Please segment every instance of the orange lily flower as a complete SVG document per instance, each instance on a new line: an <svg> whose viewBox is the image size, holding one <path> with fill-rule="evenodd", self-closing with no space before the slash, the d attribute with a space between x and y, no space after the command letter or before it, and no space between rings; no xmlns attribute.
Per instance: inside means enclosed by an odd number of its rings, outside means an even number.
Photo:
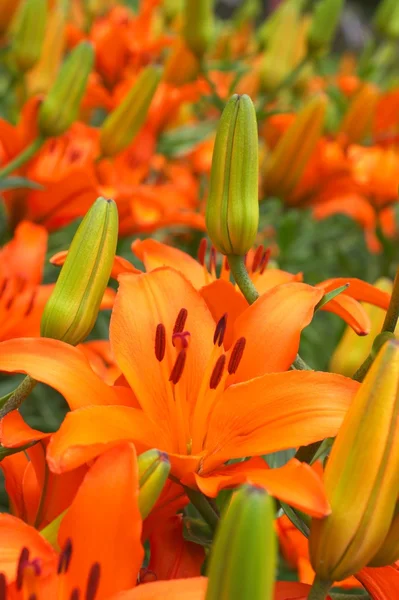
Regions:
<svg viewBox="0 0 399 600"><path fill-rule="evenodd" d="M143 551L140 540L142 523L138 505L138 474L135 450L131 444L122 444L103 454L88 471L77 493L61 523L58 536L59 553L33 528L13 516L5 514L0 515L0 583L6 589L11 599L18 600L35 597L44 600L68 600L85 593L87 598L105 599L122 590L134 587L143 557Z"/></svg>
<svg viewBox="0 0 399 600"><path fill-rule="evenodd" d="M310 467L293 459L281 469L271 470L260 458L224 468L225 462L232 458L261 455L285 448L295 447L335 435L358 384L341 376L326 373L291 371L286 373L298 350L300 331L311 321L314 307L323 295L322 291L298 282L277 286L244 311L234 323L231 344L223 346L226 316L216 324L203 298L180 273L168 268L162 268L143 275L122 274L111 321L110 337L113 353L126 381L110 387L94 374L81 351L55 340L38 339L33 346L28 339L0 343L0 370L8 372L25 372L59 390L72 408L57 433L53 434L48 450L49 466L56 474L76 468L122 440L132 440L140 450L156 447L169 453L174 477L184 484L216 494L219 489L249 480L264 486L273 494L312 514L327 514L329 510L319 478ZM13 414L3 419L1 441L4 446L18 447L21 443L13 425ZM31 439L39 438L41 433L32 431Z"/></svg>

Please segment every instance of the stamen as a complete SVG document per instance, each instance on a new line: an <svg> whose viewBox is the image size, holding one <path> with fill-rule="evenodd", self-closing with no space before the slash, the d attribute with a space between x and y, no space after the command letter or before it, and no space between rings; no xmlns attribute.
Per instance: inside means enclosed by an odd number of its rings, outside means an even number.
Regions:
<svg viewBox="0 0 399 600"><path fill-rule="evenodd" d="M186 360L186 350L182 349L177 356L176 360L170 375L169 379L172 383L176 385L181 378L184 368Z"/></svg>
<svg viewBox="0 0 399 600"><path fill-rule="evenodd" d="M226 356L224 354L220 356L216 362L210 378L210 384L209 382L210 389L216 389L220 382L222 377L225 365L226 360Z"/></svg>
<svg viewBox="0 0 399 600"><path fill-rule="evenodd" d="M39 558L36 558L31 561L30 560L29 566L33 568L34 572L35 575L37 576L41 575L41 562Z"/></svg>
<svg viewBox="0 0 399 600"><path fill-rule="evenodd" d="M32 311L35 305L36 298L37 296L38 290L37 288L32 292L31 297L29 303L25 312L25 317L28 317Z"/></svg>
<svg viewBox="0 0 399 600"><path fill-rule="evenodd" d="M255 253L252 264L252 273L255 273L260 263L264 253L264 246L260 244Z"/></svg>
<svg viewBox="0 0 399 600"><path fill-rule="evenodd" d="M177 317L173 330L173 334L179 333L183 332L187 318L188 313L187 309L183 308L179 311L179 313Z"/></svg>
<svg viewBox="0 0 399 600"><path fill-rule="evenodd" d="M166 334L165 327L162 323L158 324L156 329L155 344L155 355L158 361L161 362L165 356L166 342Z"/></svg>
<svg viewBox="0 0 399 600"><path fill-rule="evenodd" d="M29 561L29 555L30 553L28 547L23 547L21 551L19 559L17 568L16 581L16 586L17 590L21 590L23 583L23 577L24 571Z"/></svg>
<svg viewBox="0 0 399 600"><path fill-rule="evenodd" d="M0 573L0 600L6 600L7 588L6 578L4 574L5 573Z"/></svg>
<svg viewBox="0 0 399 600"><path fill-rule="evenodd" d="M271 249L269 248L267 248L264 253L259 266L259 270L260 274L263 274L269 262L271 254Z"/></svg>
<svg viewBox="0 0 399 600"><path fill-rule="evenodd" d="M207 242L206 238L202 238L200 243L199 246L197 255L198 261L203 267L205 264L205 260L207 248L208 243Z"/></svg>
<svg viewBox="0 0 399 600"><path fill-rule="evenodd" d="M33 593L29 595L28 600L38 600L38 598L36 594L37 593Z"/></svg>
<svg viewBox="0 0 399 600"><path fill-rule="evenodd" d="M187 331L181 331L183 332L174 333L172 336L172 343L174 347L178 347L180 349L184 349L188 348L190 336L190 333Z"/></svg>
<svg viewBox="0 0 399 600"><path fill-rule="evenodd" d="M90 571L85 596L85 600L94 600L98 589L100 578L100 564L97 562L92 565Z"/></svg>
<svg viewBox="0 0 399 600"><path fill-rule="evenodd" d="M234 374L237 370L241 361L244 351L246 343L246 339L244 337L240 337L236 342L231 353L228 365L228 370L229 374Z"/></svg>
<svg viewBox="0 0 399 600"><path fill-rule="evenodd" d="M210 273L214 273L216 270L216 256L217 258L216 250L214 246L211 246L210 252L209 263L209 271Z"/></svg>
<svg viewBox="0 0 399 600"><path fill-rule="evenodd" d="M70 596L70 600L79 600L80 598L80 592L78 588L74 588L72 591Z"/></svg>
<svg viewBox="0 0 399 600"><path fill-rule="evenodd" d="M219 320L217 324L215 329L213 341L214 345L218 344L219 348L223 343L227 325L227 313L225 313Z"/></svg>
<svg viewBox="0 0 399 600"><path fill-rule="evenodd" d="M227 256L225 256L224 259L224 268L226 271L230 271L230 267Z"/></svg>
<svg viewBox="0 0 399 600"><path fill-rule="evenodd" d="M58 574L65 573L68 571L71 559L72 551L72 542L70 538L67 538L66 543L65 541L64 547L59 556L59 559L57 571Z"/></svg>

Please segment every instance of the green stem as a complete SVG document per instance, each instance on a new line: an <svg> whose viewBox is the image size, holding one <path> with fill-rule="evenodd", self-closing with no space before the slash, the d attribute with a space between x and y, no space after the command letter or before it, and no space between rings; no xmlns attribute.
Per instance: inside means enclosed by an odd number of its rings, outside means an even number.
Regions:
<svg viewBox="0 0 399 600"><path fill-rule="evenodd" d="M398 321L399 313L399 268L395 277L391 298L390 302L385 318L381 332L389 332L394 333Z"/></svg>
<svg viewBox="0 0 399 600"><path fill-rule="evenodd" d="M12 392L0 400L0 420L9 413L14 410L18 409L23 402L30 394L36 385L37 381L28 375L27 375L17 388Z"/></svg>
<svg viewBox="0 0 399 600"><path fill-rule="evenodd" d="M313 370L301 357L298 353L291 367L294 370L309 370L309 371Z"/></svg>
<svg viewBox="0 0 399 600"><path fill-rule="evenodd" d="M329 591L331 587L331 582L321 581L316 576L308 596L308 600L325 600Z"/></svg>
<svg viewBox="0 0 399 600"><path fill-rule="evenodd" d="M235 281L248 303L252 304L259 298L259 294L250 277L246 268L244 257L237 255L229 255L227 257L230 268Z"/></svg>
<svg viewBox="0 0 399 600"><path fill-rule="evenodd" d="M362 382L367 374L373 362L373 359L371 355L369 355L362 364L352 377L355 381Z"/></svg>
<svg viewBox="0 0 399 600"><path fill-rule="evenodd" d="M11 161L0 170L0 180L3 179L11 173L19 168L32 158L41 147L45 141L43 137L38 137L24 150Z"/></svg>
<svg viewBox="0 0 399 600"><path fill-rule="evenodd" d="M184 487L186 494L190 501L195 507L207 523L211 526L212 530L215 530L218 524L219 520L219 516L207 498L200 492L194 490L188 487Z"/></svg>

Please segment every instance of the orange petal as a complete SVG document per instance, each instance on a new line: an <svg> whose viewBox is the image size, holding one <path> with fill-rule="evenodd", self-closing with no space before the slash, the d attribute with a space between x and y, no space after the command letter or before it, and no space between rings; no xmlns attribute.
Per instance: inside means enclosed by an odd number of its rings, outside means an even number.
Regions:
<svg viewBox="0 0 399 600"><path fill-rule="evenodd" d="M84 354L78 349L57 340L30 338L21 338L0 343L0 371L15 373L25 373L37 380L47 384L61 393L69 404L71 410L91 404L118 404L117 394L98 377L92 370Z"/></svg>
<svg viewBox="0 0 399 600"><path fill-rule="evenodd" d="M203 577L185 579L177 579L169 581L162 581L140 585L133 590L123 592L116 595L112 596L110 600L199 600L205 600L206 589L207 585L207 578Z"/></svg>
<svg viewBox="0 0 399 600"><path fill-rule="evenodd" d="M181 309L185 308L188 314L184 329L189 332L189 348L182 378L178 383L183 401L195 402L205 368L212 349L215 323L204 301L192 285L178 272L169 268L161 268L146 274L138 275L124 274L120 276L120 285L111 319L110 334L112 349L117 362L146 414L156 423L162 423L162 427L170 432L173 428L175 405L171 400L171 385L168 380L177 355L171 339L176 319ZM166 350L164 359L159 363L155 354L155 342L156 332L158 324L163 324L166 332Z"/></svg>
<svg viewBox="0 0 399 600"><path fill-rule="evenodd" d="M132 265L128 260L124 258L119 256L115 256L111 273L111 278L117 279L120 274L125 272L142 273ZM66 250L57 253L50 258L50 263L56 266L62 266L64 263L68 253L68 251Z"/></svg>
<svg viewBox="0 0 399 600"><path fill-rule="evenodd" d="M135 240L132 245L132 252L143 262L147 272L151 271L158 267L167 266L174 268L180 272L198 289L206 284L205 274L203 266L188 254L179 249L159 242L153 239L147 239L143 241L139 240Z"/></svg>
<svg viewBox="0 0 399 600"><path fill-rule="evenodd" d="M370 319L365 310L359 302L350 296L346 296L342 293L320 308L321 310L333 313L337 315L341 318L359 335L366 335L370 332L371 324Z"/></svg>
<svg viewBox="0 0 399 600"><path fill-rule="evenodd" d="M399 588L399 572L395 567L390 566L379 568L363 568L356 574L356 578L359 580L370 595L373 600L392 600L397 597Z"/></svg>
<svg viewBox="0 0 399 600"><path fill-rule="evenodd" d="M0 572L4 573L7 579L8 583L15 582L18 562L22 549L26 546L29 550L31 559L37 558L41 560L42 576L45 577L55 570L57 562L57 554L49 543L36 530L19 519L3 512L0 516Z"/></svg>
<svg viewBox="0 0 399 600"><path fill-rule="evenodd" d="M303 279L302 273L294 274L277 269L268 268L261 274L256 273L251 276L258 292L262 295L278 285L295 281L301 282Z"/></svg>
<svg viewBox="0 0 399 600"><path fill-rule="evenodd" d="M150 422L144 413L140 410L123 406L90 406L67 414L59 430L52 437L48 447L47 459L52 472L61 473L84 464L115 445L125 441L135 442L140 450L158 447L161 451L167 449L162 424L158 427Z"/></svg>
<svg viewBox="0 0 399 600"><path fill-rule="evenodd" d="M263 487L273 496L293 506L314 517L320 518L328 515L331 511L326 496L322 480L310 466L295 459L290 460L287 464L282 467L274 469L269 469L265 461L260 458L254 458L244 462L225 466L208 476L203 477L196 475L195 479L200 490L209 497L216 497L221 489L234 488L244 483L249 483Z"/></svg>
<svg viewBox="0 0 399 600"><path fill-rule="evenodd" d="M25 453L19 451L19 453L3 458L0 463L0 468L3 472L5 485L5 489L7 494L12 514L22 519L25 517L25 508L23 494L23 480L26 469L29 462L28 458Z"/></svg>
<svg viewBox="0 0 399 600"><path fill-rule="evenodd" d="M19 276L31 284L40 284L42 280L43 270L47 246L48 234L45 228L23 220L16 228L14 238L7 244L3 248L0 252L0 260L4 262L6 271L13 275Z"/></svg>
<svg viewBox="0 0 399 600"><path fill-rule="evenodd" d="M316 287L324 289L326 293L337 288L349 283L349 287L345 290L337 297L349 296L359 301L369 303L384 309L387 310L390 300L390 294L365 281L355 278L334 278L323 281L317 284Z"/></svg>
<svg viewBox="0 0 399 600"><path fill-rule="evenodd" d="M0 443L7 448L15 448L36 441L43 439L51 435L52 434L41 432L30 427L23 419L18 411L13 411L0 420Z"/></svg>
<svg viewBox="0 0 399 600"><path fill-rule="evenodd" d="M202 471L207 472L231 458L260 455L308 444L336 435L359 384L348 378L333 374L310 371L291 371L286 373L265 375L249 381L231 386L221 394L211 416L206 439L206 454Z"/></svg>
<svg viewBox="0 0 399 600"><path fill-rule="evenodd" d="M203 287L200 291L201 296L203 297L216 323L223 315L227 313L227 325L224 340L224 345L225 349L229 349L233 340L233 327L236 320L248 307L248 303L243 296L230 282L222 280L217 280Z"/></svg>
<svg viewBox="0 0 399 600"><path fill-rule="evenodd" d="M291 365L297 353L302 329L309 324L313 316L314 308L323 295L322 291L306 284L294 282L277 286L262 296L237 319L234 325L234 336L235 340L241 337L246 337L246 344L243 356L237 372L233 377L233 381L243 381L267 373L285 370Z"/></svg>
<svg viewBox="0 0 399 600"><path fill-rule="evenodd" d="M97 594L102 598L109 598L112 594L131 587L135 585L144 554L141 544L142 521L138 505L139 484L136 453L133 444L121 444L99 457L87 474L61 524L58 540L61 549L69 537L72 543L72 556L67 575L67 586L70 595L75 586L82 587L86 581L90 570L94 562L100 563L100 576Z"/></svg>

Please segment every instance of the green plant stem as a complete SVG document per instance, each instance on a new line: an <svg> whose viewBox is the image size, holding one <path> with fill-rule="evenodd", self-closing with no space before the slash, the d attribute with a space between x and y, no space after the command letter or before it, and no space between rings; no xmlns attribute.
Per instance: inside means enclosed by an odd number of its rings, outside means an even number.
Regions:
<svg viewBox="0 0 399 600"><path fill-rule="evenodd" d="M313 370L301 357L298 353L291 367L294 370Z"/></svg>
<svg viewBox="0 0 399 600"><path fill-rule="evenodd" d="M355 381L362 382L367 374L373 362L373 358L369 355L362 364L352 377Z"/></svg>
<svg viewBox="0 0 399 600"><path fill-rule="evenodd" d="M389 332L394 333L398 321L399 313L399 270L398 268L395 278L391 298L390 302L385 318L382 328L381 332Z"/></svg>
<svg viewBox="0 0 399 600"><path fill-rule="evenodd" d="M244 257L237 255L229 255L227 258L234 279L248 303L252 304L259 298L259 294L250 277L246 268Z"/></svg>
<svg viewBox="0 0 399 600"><path fill-rule="evenodd" d="M0 170L0 180L3 179L11 173L19 168L32 158L41 147L45 140L43 137L38 137L26 148L10 162L1 169Z"/></svg>
<svg viewBox="0 0 399 600"><path fill-rule="evenodd" d="M325 600L329 591L331 587L331 582L321 581L316 576L308 596L308 600Z"/></svg>
<svg viewBox="0 0 399 600"><path fill-rule="evenodd" d="M204 519L210 526L214 531L219 521L219 516L207 498L202 493L187 487L185 487L186 494L190 501L195 507Z"/></svg>
<svg viewBox="0 0 399 600"><path fill-rule="evenodd" d="M17 388L12 392L0 400L0 419L2 418L14 410L18 409L23 402L30 394L36 385L37 381L28 375L27 375Z"/></svg>

